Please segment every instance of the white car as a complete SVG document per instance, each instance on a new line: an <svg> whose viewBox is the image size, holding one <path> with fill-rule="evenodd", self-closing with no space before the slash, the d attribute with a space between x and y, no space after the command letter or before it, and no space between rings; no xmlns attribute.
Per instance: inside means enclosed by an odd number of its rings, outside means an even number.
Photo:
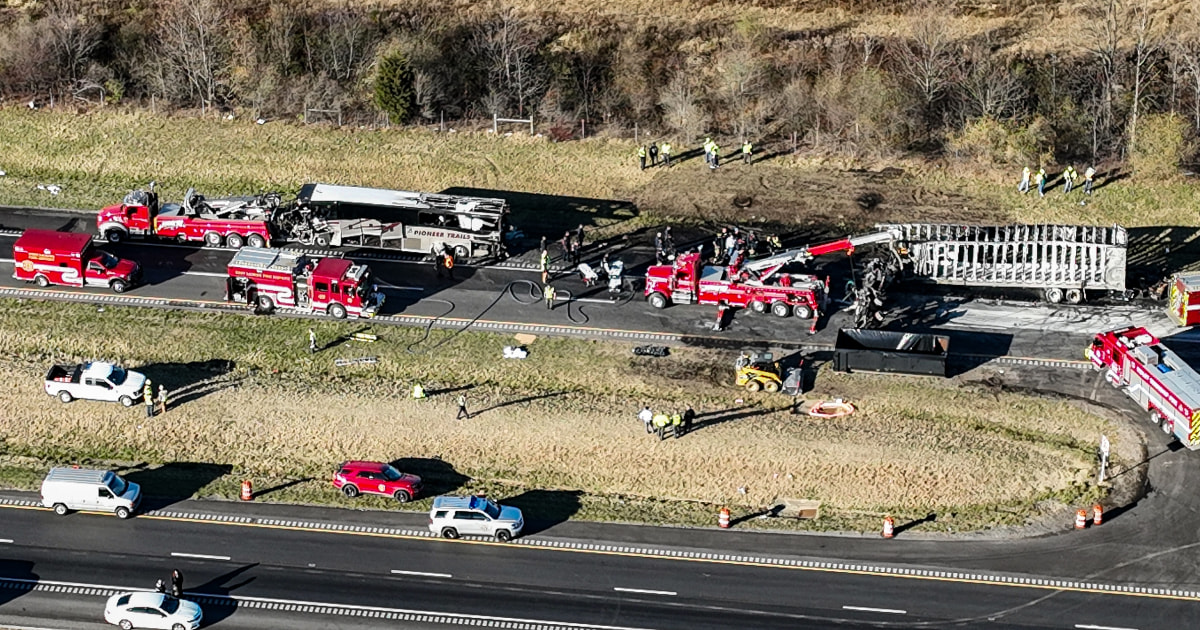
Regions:
<svg viewBox="0 0 1200 630"><path fill-rule="evenodd" d="M139 628L170 630L194 630L200 627L202 616L201 608L196 603L156 592L135 592L114 595L108 599L105 607L104 618L106 622L117 625L124 630Z"/></svg>

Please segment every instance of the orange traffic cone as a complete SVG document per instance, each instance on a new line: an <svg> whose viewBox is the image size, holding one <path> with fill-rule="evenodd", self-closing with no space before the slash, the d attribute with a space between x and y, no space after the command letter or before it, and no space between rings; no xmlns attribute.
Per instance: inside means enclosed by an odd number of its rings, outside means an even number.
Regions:
<svg viewBox="0 0 1200 630"><path fill-rule="evenodd" d="M888 516L883 519L882 536L884 538L890 538L894 537L894 518Z"/></svg>
<svg viewBox="0 0 1200 630"><path fill-rule="evenodd" d="M242 483L241 494L240 499L243 501L249 501L253 500L252 483L248 480L244 480Z"/></svg>
<svg viewBox="0 0 1200 630"><path fill-rule="evenodd" d="M1086 511L1082 509L1079 509L1076 514L1075 523L1075 529L1086 529Z"/></svg>
<svg viewBox="0 0 1200 630"><path fill-rule="evenodd" d="M730 511L727 507L723 507L719 513L719 517L718 524L720 528L726 529L730 527Z"/></svg>
<svg viewBox="0 0 1200 630"><path fill-rule="evenodd" d="M1093 524L1097 526L1101 525L1103 520L1103 509L1101 504L1097 503L1093 507Z"/></svg>

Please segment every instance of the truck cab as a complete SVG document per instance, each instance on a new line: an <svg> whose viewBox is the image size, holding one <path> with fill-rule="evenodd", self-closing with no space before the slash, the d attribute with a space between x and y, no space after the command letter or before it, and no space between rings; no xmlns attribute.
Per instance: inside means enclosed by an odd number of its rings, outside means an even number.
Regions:
<svg viewBox="0 0 1200 630"><path fill-rule="evenodd" d="M336 318L343 318L350 314L360 317L372 317L377 314L384 300L384 295L376 287L369 267L339 258L323 258L314 267L308 277L307 292L297 298L302 308L307 300L309 308L317 312L324 312Z"/></svg>
<svg viewBox="0 0 1200 630"><path fill-rule="evenodd" d="M80 287L93 286L110 288L120 294L141 280L141 268L137 263L119 258L109 253L93 247L91 236L85 234L32 229L25 231L14 245L14 278L34 282L40 287L59 285Z"/></svg>
<svg viewBox="0 0 1200 630"><path fill-rule="evenodd" d="M136 190L127 194L120 204L115 204L102 208L97 214L97 223L101 237L112 243L116 243L126 239L131 235L146 237L152 236L154 221L160 210L158 196L152 186L147 190Z"/></svg>

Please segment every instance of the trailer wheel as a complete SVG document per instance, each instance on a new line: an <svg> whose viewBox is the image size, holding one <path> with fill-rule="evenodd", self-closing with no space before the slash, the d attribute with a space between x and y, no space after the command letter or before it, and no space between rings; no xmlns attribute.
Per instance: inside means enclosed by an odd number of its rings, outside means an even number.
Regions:
<svg viewBox="0 0 1200 630"><path fill-rule="evenodd" d="M240 234L232 233L226 237L226 243L229 248L239 249L244 246L245 242L244 238Z"/></svg>
<svg viewBox="0 0 1200 630"><path fill-rule="evenodd" d="M766 304L759 300L754 300L749 303L750 308L753 312L761 314L765 312L767 308Z"/></svg>
<svg viewBox="0 0 1200 630"><path fill-rule="evenodd" d="M106 240L110 243L119 243L124 240L125 234L122 230L114 229L110 229L106 231L105 236Z"/></svg>
<svg viewBox="0 0 1200 630"><path fill-rule="evenodd" d="M47 288L50 284L50 283L47 277L41 274L39 274L35 277L34 281L37 286L43 288Z"/></svg>
<svg viewBox="0 0 1200 630"><path fill-rule="evenodd" d="M110 287L115 293L124 293L128 289L128 285L125 281L120 279L116 279L111 282Z"/></svg>
<svg viewBox="0 0 1200 630"><path fill-rule="evenodd" d="M806 320L811 319L813 315L813 309L807 305L803 304L799 304L793 307L793 314L796 318Z"/></svg>
<svg viewBox="0 0 1200 630"><path fill-rule="evenodd" d="M251 247L260 248L265 247L266 243L265 239L261 235L257 234L250 234L247 238L247 245Z"/></svg>
<svg viewBox="0 0 1200 630"><path fill-rule="evenodd" d="M337 319L343 319L347 316L347 312L344 306L338 303L332 303L328 309L328 314Z"/></svg>
<svg viewBox="0 0 1200 630"><path fill-rule="evenodd" d="M664 309L669 305L669 301L667 297L661 293L656 292L649 295L648 300L651 306L657 309Z"/></svg>
<svg viewBox="0 0 1200 630"><path fill-rule="evenodd" d="M747 391L754 393L759 391L762 387L762 383L757 380L751 380L746 383L745 387Z"/></svg>
<svg viewBox="0 0 1200 630"><path fill-rule="evenodd" d="M1082 290L1078 289L1068 289L1065 293L1065 299L1068 304L1079 304L1083 302L1084 294Z"/></svg>
<svg viewBox="0 0 1200 630"><path fill-rule="evenodd" d="M1062 289L1053 287L1045 290L1044 294L1046 301L1052 304L1058 304L1062 302L1064 297Z"/></svg>
<svg viewBox="0 0 1200 630"><path fill-rule="evenodd" d="M222 245L223 239L221 235L216 232L207 232L204 236L204 242L207 246L214 247L219 247Z"/></svg>
<svg viewBox="0 0 1200 630"><path fill-rule="evenodd" d="M771 305L771 312L776 316L782 318L788 317L792 315L792 307L786 303L778 300Z"/></svg>

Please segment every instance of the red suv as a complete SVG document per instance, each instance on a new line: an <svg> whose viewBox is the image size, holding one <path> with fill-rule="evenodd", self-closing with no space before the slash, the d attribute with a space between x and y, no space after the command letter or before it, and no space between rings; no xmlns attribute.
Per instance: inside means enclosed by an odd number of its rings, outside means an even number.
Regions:
<svg viewBox="0 0 1200 630"><path fill-rule="evenodd" d="M357 461L348 461L340 464L332 479L334 487L338 488L348 497L355 497L362 493L375 494L393 497L401 503L407 502L417 495L422 488L422 479L418 476L399 472L391 465L379 462Z"/></svg>

